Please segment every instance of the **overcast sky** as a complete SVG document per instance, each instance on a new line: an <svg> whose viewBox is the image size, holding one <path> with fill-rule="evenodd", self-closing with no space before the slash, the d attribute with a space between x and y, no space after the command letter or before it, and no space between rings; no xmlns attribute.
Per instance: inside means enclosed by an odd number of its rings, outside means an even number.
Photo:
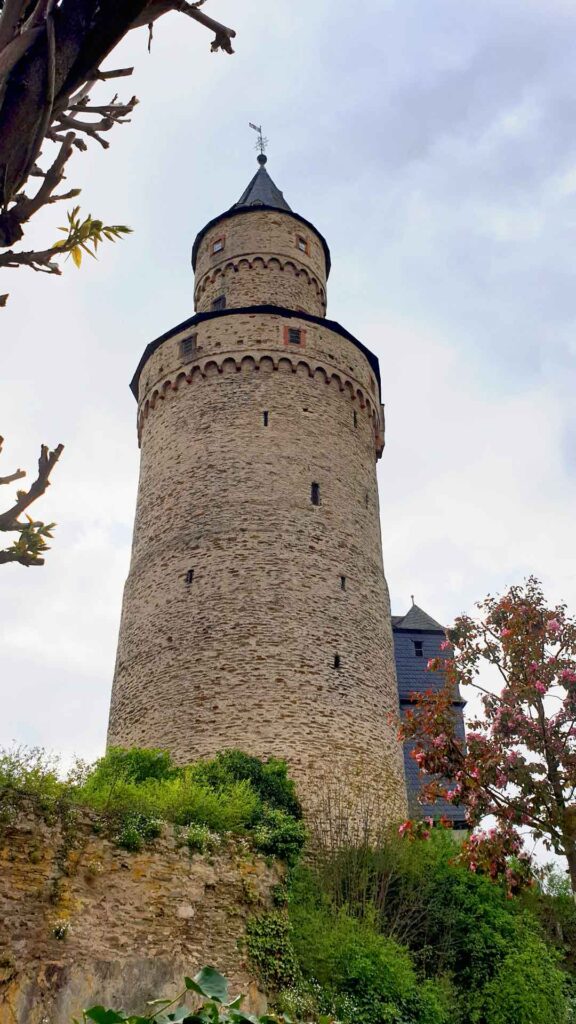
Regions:
<svg viewBox="0 0 576 1024"><path fill-rule="evenodd" d="M129 223L135 233L77 272L70 260L61 279L6 270L0 291L12 291L8 309L0 314L4 374L0 431L7 439L1 472L34 467L40 442L67 445L48 493L33 511L59 525L45 569L1 568L2 696L0 744L16 740L93 758L103 750L123 584L128 568L138 466L134 402L127 385L146 343L194 313L190 247L198 229L237 200L257 166L248 121L261 122L270 141L268 170L294 210L317 225L333 250L328 313L379 354L387 419L387 445L379 470L385 564L395 614L408 610L411 596L440 622L472 608L474 601L532 573L542 578L551 599L566 599L576 612L575 502L576 484L575 358L576 112L576 10L572 0L325 0L210 0L208 12L238 30L235 56L209 53L210 34L176 13L157 24L151 57L145 30L134 31L106 66L137 66L132 80L120 80L121 94L136 92L141 101L131 124L114 130L108 153L94 146L72 164L69 184L83 186L82 209L113 223ZM64 214L51 209L37 218L26 245L51 243Z"/></svg>

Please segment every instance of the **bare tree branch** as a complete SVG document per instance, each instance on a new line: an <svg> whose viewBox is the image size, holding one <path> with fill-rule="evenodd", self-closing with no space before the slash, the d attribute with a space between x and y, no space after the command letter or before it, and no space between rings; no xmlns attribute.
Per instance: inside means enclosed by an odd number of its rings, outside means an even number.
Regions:
<svg viewBox="0 0 576 1024"><path fill-rule="evenodd" d="M60 444L51 452L46 445L42 445L38 465L38 475L27 492L19 492L16 502L10 509L0 515L0 531L11 531L20 529L23 524L17 524L18 517L35 501L44 494L50 484L49 477L64 448L63 444Z"/></svg>
<svg viewBox="0 0 576 1024"><path fill-rule="evenodd" d="M0 246L9 250L0 260L0 267L28 266L42 272L59 273L53 259L62 254L46 249L36 253L16 253L10 248L23 237L23 225L44 206L79 194L74 188L58 194L55 189L64 176L63 169L74 149L85 152L90 138L106 149L110 145L102 134L129 120L137 101L136 96L124 103L89 105L87 97L95 82L132 75L132 67L102 71L99 66L131 29L151 24L172 10L184 14L215 34L210 48L231 53L235 31L203 13L200 8L207 0L121 0L16 0L4 0L0 7ZM42 145L47 138L62 147L49 169L43 172L38 164ZM26 195L25 186L31 176L43 176L43 183L34 196ZM0 294L0 307L5 305L7 296Z"/></svg>

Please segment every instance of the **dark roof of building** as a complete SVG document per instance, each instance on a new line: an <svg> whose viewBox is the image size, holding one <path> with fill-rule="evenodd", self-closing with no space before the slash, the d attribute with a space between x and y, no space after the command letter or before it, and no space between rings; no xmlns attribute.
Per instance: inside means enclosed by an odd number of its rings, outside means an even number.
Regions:
<svg viewBox="0 0 576 1024"><path fill-rule="evenodd" d="M367 359L375 375L380 390L381 384L379 364L378 358L364 345L349 332L337 322L300 311L290 310L283 307L271 305L256 305L247 307L227 308L221 310L198 313L165 333L147 345L130 384L130 388L136 399L138 398L138 385L140 375L147 361L160 345L175 335L204 321L223 317L247 314L253 315L258 313L271 314L287 318L294 318L317 324L330 330L349 340L357 348L362 352Z"/></svg>
<svg viewBox="0 0 576 1024"><path fill-rule="evenodd" d="M413 604L406 616L392 616L392 624L394 630L402 630L424 632L438 632L445 633L445 627L440 624L425 612L418 606Z"/></svg>
<svg viewBox="0 0 576 1024"><path fill-rule="evenodd" d="M263 163L259 159L260 167L233 208L249 206L266 206L292 212L290 207L284 198L282 191L278 189L268 173Z"/></svg>
<svg viewBox="0 0 576 1024"><path fill-rule="evenodd" d="M330 274L331 262L330 250L327 243L323 236L313 224L293 211L285 200L282 192L272 180L265 167L266 158L262 153L258 159L260 167L237 202L227 210L207 223L199 232L194 242L192 252L192 266L195 271L197 255L200 244L205 235L209 231L221 221L236 216L261 211L280 210L290 215L306 227L310 228L319 238L323 248L326 264L326 277Z"/></svg>

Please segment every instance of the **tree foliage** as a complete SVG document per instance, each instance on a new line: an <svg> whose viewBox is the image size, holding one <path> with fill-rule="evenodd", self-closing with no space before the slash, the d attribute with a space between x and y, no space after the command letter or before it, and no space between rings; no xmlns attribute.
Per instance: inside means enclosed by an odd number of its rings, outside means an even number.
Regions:
<svg viewBox="0 0 576 1024"><path fill-rule="evenodd" d="M512 586L502 597L489 596L479 604L479 618L461 616L447 632L443 657L432 659L427 668L443 677L441 688L413 695L414 705L407 714L401 732L416 741L412 754L424 774L423 801L431 802L440 797L465 807L470 826L475 829L488 814L496 817L496 828L471 834L463 853L470 867L494 875L507 873L512 888L520 882L522 859L520 829L525 826L550 849L567 857L572 886L576 892L576 624L564 604L548 606L540 582L531 576L522 586ZM452 702L457 687L470 688L479 695L481 710L469 724L466 745L456 736Z"/></svg>

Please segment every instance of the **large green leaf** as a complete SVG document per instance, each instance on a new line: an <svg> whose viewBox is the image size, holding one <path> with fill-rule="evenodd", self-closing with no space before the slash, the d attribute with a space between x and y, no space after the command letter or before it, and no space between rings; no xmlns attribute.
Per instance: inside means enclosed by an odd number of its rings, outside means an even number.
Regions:
<svg viewBox="0 0 576 1024"><path fill-rule="evenodd" d="M105 1009L102 1005L98 1005L84 1011L85 1018L96 1023L94 1024L122 1024L127 1020L126 1016L113 1010Z"/></svg>
<svg viewBox="0 0 576 1024"><path fill-rule="evenodd" d="M228 983L225 977L212 967L205 967L192 978L186 977L185 980L186 988L195 992L207 998L212 999L220 1003L226 1002L228 997Z"/></svg>

